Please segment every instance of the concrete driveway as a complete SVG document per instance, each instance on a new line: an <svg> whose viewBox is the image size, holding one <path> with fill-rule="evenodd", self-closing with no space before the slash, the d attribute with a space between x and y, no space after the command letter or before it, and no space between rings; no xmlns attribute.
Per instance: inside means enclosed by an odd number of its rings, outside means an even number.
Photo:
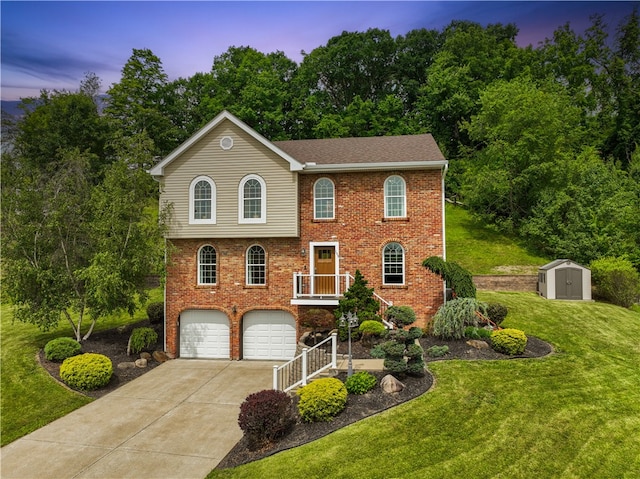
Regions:
<svg viewBox="0 0 640 479"><path fill-rule="evenodd" d="M242 436L237 420L240 405L248 394L272 387L272 369L275 362L177 359L163 364L105 396L2 448L0 476L4 479L19 478L39 479L94 478L113 479L130 478L203 479L224 457Z"/></svg>

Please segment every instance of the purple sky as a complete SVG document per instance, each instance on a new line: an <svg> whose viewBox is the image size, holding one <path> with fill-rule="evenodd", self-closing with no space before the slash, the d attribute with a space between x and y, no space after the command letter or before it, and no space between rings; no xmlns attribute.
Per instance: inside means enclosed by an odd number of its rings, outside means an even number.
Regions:
<svg viewBox="0 0 640 479"><path fill-rule="evenodd" d="M85 72L92 71L103 80L103 91L120 79L122 67L135 48L149 48L159 57L169 78L188 77L197 72L209 72L214 56L222 54L231 46L250 46L265 53L281 50L295 62L301 62L301 50L309 52L343 31L364 31L369 28L388 29L393 37L418 28L441 29L453 20L470 20L485 25L489 23L515 23L521 31L517 39L520 45L537 44L567 21L577 33L589 25L589 15L602 12L612 31L618 24L640 1L615 2L597 1L582 2L468 1L344 2L340 1L314 2L293 1L287 2L178 2L166 1L56 2L2 1L1 6L1 96L3 100L14 100L28 96L37 96L42 88L76 90Z"/></svg>

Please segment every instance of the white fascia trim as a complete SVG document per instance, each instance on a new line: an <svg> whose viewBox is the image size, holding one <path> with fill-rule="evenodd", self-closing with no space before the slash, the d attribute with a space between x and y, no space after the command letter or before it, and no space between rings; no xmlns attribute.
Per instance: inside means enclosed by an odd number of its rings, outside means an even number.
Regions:
<svg viewBox="0 0 640 479"><path fill-rule="evenodd" d="M321 173L344 172L369 171L392 170L413 170L436 169L441 169L449 164L446 160L440 160L428 162L421 161L407 162L394 162L372 163L331 164L320 165L306 163L302 173Z"/></svg>
<svg viewBox="0 0 640 479"><path fill-rule="evenodd" d="M224 120L228 120L269 149L287 161L290 165L290 171L303 171L304 165L299 162L285 152L278 148L265 138L239 119L227 111L224 110L174 150L159 163L147 172L155 177L159 177L164 176L164 168L206 135Z"/></svg>
<svg viewBox="0 0 640 479"><path fill-rule="evenodd" d="M339 299L291 299L290 304L293 305L309 305L314 306L312 305L325 306L333 306L339 304Z"/></svg>

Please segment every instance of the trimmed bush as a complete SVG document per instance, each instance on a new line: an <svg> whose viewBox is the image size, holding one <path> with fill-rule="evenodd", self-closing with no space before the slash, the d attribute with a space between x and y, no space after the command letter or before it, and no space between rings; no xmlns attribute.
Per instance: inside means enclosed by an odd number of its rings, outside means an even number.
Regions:
<svg viewBox="0 0 640 479"><path fill-rule="evenodd" d="M405 348L404 342L388 341L380 345L383 352L388 356L403 357Z"/></svg>
<svg viewBox="0 0 640 479"><path fill-rule="evenodd" d="M266 445L285 435L295 423L295 418L292 399L286 392L269 389L250 394L241 405L238 419L238 423L249 443L250 449L256 449Z"/></svg>
<svg viewBox="0 0 640 479"><path fill-rule="evenodd" d="M148 348L156 343L158 339L158 334L151 328L144 327L140 328L134 328L132 332L129 340L127 354L138 353L147 348Z"/></svg>
<svg viewBox="0 0 640 479"><path fill-rule="evenodd" d="M375 376L370 373L366 371L361 371L354 374L345 381L345 386L349 394L363 394L373 389L377 385L377 380Z"/></svg>
<svg viewBox="0 0 640 479"><path fill-rule="evenodd" d="M80 354L82 350L80 343L72 338L68 337L60 337L50 341L45 345L44 350L45 358L50 361L61 362L70 357Z"/></svg>
<svg viewBox="0 0 640 479"><path fill-rule="evenodd" d="M505 305L498 303L489 303L486 308L486 314L491 321L497 325L500 325L506 317L508 313L508 309Z"/></svg>
<svg viewBox="0 0 640 479"><path fill-rule="evenodd" d="M161 324L164 320L164 302L151 302L147 307L147 314L150 324Z"/></svg>
<svg viewBox="0 0 640 479"><path fill-rule="evenodd" d="M439 346L435 345L427 349L426 353L430 357L436 358L445 356L449 351L449 347L446 345Z"/></svg>
<svg viewBox="0 0 640 479"><path fill-rule="evenodd" d="M527 338L524 332L520 330L511 328L499 330L494 331L491 335L492 348L498 352L505 354L514 355L522 354L525 350L527 342Z"/></svg>
<svg viewBox="0 0 640 479"><path fill-rule="evenodd" d="M370 350L370 354L372 358L381 359L385 357L386 353L385 354L383 347L382 349L382 344L377 344Z"/></svg>
<svg viewBox="0 0 640 479"><path fill-rule="evenodd" d="M390 306L385 312L386 319L396 325L396 327L401 328L409 325L414 323L416 319L416 315L412 308L405 306Z"/></svg>
<svg viewBox="0 0 640 479"><path fill-rule="evenodd" d="M366 320L361 323L359 327L359 332L364 336L380 336L384 334L386 330L385 326L381 322L373 320Z"/></svg>
<svg viewBox="0 0 640 479"><path fill-rule="evenodd" d="M472 298L459 298L447 302L440 307L433 318L433 334L438 337L445 339L462 339L464 336L464 331L467 326L478 327L478 318L475 313L479 311L486 314L486 306Z"/></svg>
<svg viewBox="0 0 640 479"><path fill-rule="evenodd" d="M335 378L321 378L301 388L297 392L299 398L298 407L298 411L301 417L304 422L315 422L330 421L346 407L348 392L343 382Z"/></svg>
<svg viewBox="0 0 640 479"><path fill-rule="evenodd" d="M640 300L640 275L631 262L625 259L621 258L608 257L592 261L590 265L592 278L597 296L616 305L628 308L632 306L635 302Z"/></svg>
<svg viewBox="0 0 640 479"><path fill-rule="evenodd" d="M108 384L113 373L113 366L111 360L107 357L103 355L94 353L85 353L65 359L60 368L60 377L65 383L74 388L82 390L91 390L98 389Z"/></svg>
<svg viewBox="0 0 640 479"><path fill-rule="evenodd" d="M413 343L407 346L404 354L408 359L422 358L424 354L424 351L422 347L418 344Z"/></svg>
<svg viewBox="0 0 640 479"><path fill-rule="evenodd" d="M404 375L407 371L407 363L403 357L393 356L386 356L383 363L384 368L393 374L398 375Z"/></svg>
<svg viewBox="0 0 640 479"><path fill-rule="evenodd" d="M406 374L413 376L420 377L425 375L425 363L422 355L418 358L412 358L407 361L406 366Z"/></svg>

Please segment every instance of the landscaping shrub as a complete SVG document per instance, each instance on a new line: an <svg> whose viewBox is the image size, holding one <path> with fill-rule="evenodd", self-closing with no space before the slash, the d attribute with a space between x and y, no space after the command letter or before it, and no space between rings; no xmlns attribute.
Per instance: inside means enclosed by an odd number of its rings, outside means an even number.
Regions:
<svg viewBox="0 0 640 479"><path fill-rule="evenodd" d="M382 344L377 344L370 350L370 354L372 358L381 359L385 357L385 353L383 349Z"/></svg>
<svg viewBox="0 0 640 479"><path fill-rule="evenodd" d="M508 313L508 309L505 305L498 303L489 303L486 308L486 315L491 321L497 325L500 325L506 317Z"/></svg>
<svg viewBox="0 0 640 479"><path fill-rule="evenodd" d="M359 331L362 336L362 341L370 346L374 337L379 337L384 336L387 330L384 325L379 321L371 320L367 320L360 323Z"/></svg>
<svg viewBox="0 0 640 479"><path fill-rule="evenodd" d="M113 373L113 366L111 360L107 357L103 355L94 353L85 353L65 359L60 368L60 376L63 381L70 386L82 390L93 390L107 385L109 382Z"/></svg>
<svg viewBox="0 0 640 479"><path fill-rule="evenodd" d="M407 361L406 366L406 374L413 376L421 377L425 375L425 364L422 353L419 357L411 358Z"/></svg>
<svg viewBox="0 0 640 479"><path fill-rule="evenodd" d="M295 418L292 399L286 392L270 389L260 391L249 395L241 405L238 419L238 423L249 443L251 449L259 448L285 435L295 423Z"/></svg>
<svg viewBox="0 0 640 479"><path fill-rule="evenodd" d="M492 331L487 329L470 326L464 329L464 337L470 339L487 339L491 337Z"/></svg>
<svg viewBox="0 0 640 479"><path fill-rule="evenodd" d="M60 337L50 341L45 345L44 350L45 358L50 361L61 362L70 357L80 354L82 349L80 343L72 338L68 337Z"/></svg>
<svg viewBox="0 0 640 479"><path fill-rule="evenodd" d="M390 306L385 312L385 317L388 321L392 322L395 326L401 329L404 327L414 323L416 319L416 315L412 308L408 306Z"/></svg>
<svg viewBox="0 0 640 479"><path fill-rule="evenodd" d="M427 355L434 358L441 357L445 356L449 351L449 347L446 345L439 346L435 345L427 349L427 352L426 350Z"/></svg>
<svg viewBox="0 0 640 479"><path fill-rule="evenodd" d="M418 344L411 344L406 347L404 354L407 358L411 359L418 358L422 358L424 354L424 351L422 347Z"/></svg>
<svg viewBox="0 0 640 479"><path fill-rule="evenodd" d="M640 299L640 275L631 262L622 258L608 257L592 261L590 265L592 276L592 280L595 286L595 292L597 296L616 305L628 308Z"/></svg>
<svg viewBox="0 0 640 479"><path fill-rule="evenodd" d="M437 256L433 256L424 260L422 264L426 268L441 277L446 283L448 288L452 289L455 298L476 298L476 288L473 279L472 274L461 266L454 262L448 262Z"/></svg>
<svg viewBox="0 0 640 479"><path fill-rule="evenodd" d="M377 385L377 380L375 376L370 373L366 371L361 371L354 374L345 381L345 386L349 394L363 394L373 389Z"/></svg>
<svg viewBox="0 0 640 479"><path fill-rule="evenodd" d="M164 320L164 302L151 302L147 307L147 314L150 324L161 324Z"/></svg>
<svg viewBox="0 0 640 479"><path fill-rule="evenodd" d="M433 334L438 337L445 339L462 339L464 336L464 331L467 326L478 327L478 318L475 313L479 311L486 314L486 306L472 298L458 298L447 302L440 307L434 316L433 321Z"/></svg>
<svg viewBox="0 0 640 479"><path fill-rule="evenodd" d="M151 328L144 327L140 328L134 328L132 332L129 340L127 354L138 353L156 343L158 339L158 334Z"/></svg>
<svg viewBox="0 0 640 479"><path fill-rule="evenodd" d="M299 398L298 407L298 411L301 417L304 422L313 422L330 421L346 407L348 392L343 382L336 378L321 378L301 388L297 392Z"/></svg>
<svg viewBox="0 0 640 479"><path fill-rule="evenodd" d="M491 334L492 348L498 352L510 355L515 355L522 354L525 350L527 342L527 338L524 332L520 330L511 328L506 328L508 329L496 330Z"/></svg>
<svg viewBox="0 0 640 479"><path fill-rule="evenodd" d="M301 317L301 323L305 328L310 328L314 339L314 345L316 341L316 332L325 330L324 331L333 329L336 325L336 319L332 313L328 310L320 308L312 308L305 312Z"/></svg>

